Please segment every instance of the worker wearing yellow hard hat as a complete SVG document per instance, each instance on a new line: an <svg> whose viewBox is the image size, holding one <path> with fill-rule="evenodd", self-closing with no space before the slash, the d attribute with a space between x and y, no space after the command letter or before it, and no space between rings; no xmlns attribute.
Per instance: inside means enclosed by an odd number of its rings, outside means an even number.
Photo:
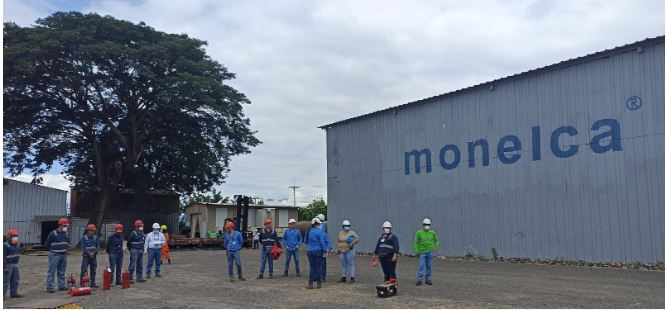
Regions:
<svg viewBox="0 0 666 311"><path fill-rule="evenodd" d="M170 236L167 230L167 226L163 224L162 226L161 224L161 230L164 235L167 242L163 244L161 251L161 258L160 262L161 262L166 259L169 265L170 263L171 265L171 260L168 243L170 239Z"/></svg>

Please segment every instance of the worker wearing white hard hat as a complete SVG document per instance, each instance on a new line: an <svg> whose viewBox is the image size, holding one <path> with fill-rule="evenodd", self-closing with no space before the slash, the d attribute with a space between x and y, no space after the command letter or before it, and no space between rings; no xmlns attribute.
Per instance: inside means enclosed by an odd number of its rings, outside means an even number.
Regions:
<svg viewBox="0 0 666 311"><path fill-rule="evenodd" d="M284 231L282 239L286 247L286 255L285 270L283 276L288 277L288 272L291 259L293 256L295 267L297 277L300 277L300 273L299 254L298 250L303 240L300 230L296 226L296 219L289 219L288 223L290 227Z"/></svg>
<svg viewBox="0 0 666 311"><path fill-rule="evenodd" d="M328 236L326 217L324 214L319 214L315 217L321 221L321 230ZM324 256L322 261L322 265L321 272L322 270L321 279L322 282L326 282L327 266L327 256ZM332 247L329 243L328 249L327 247L326 252L330 252L332 251Z"/></svg>
<svg viewBox="0 0 666 311"><path fill-rule="evenodd" d="M161 231L160 226L157 222L152 225L153 232L149 233L146 237L145 241L144 252L148 254L148 261L146 269L146 278L150 278L152 270L153 264L155 264L155 277L161 277L160 270L161 263L160 262L162 246L167 242L165 235Z"/></svg>
<svg viewBox="0 0 666 311"><path fill-rule="evenodd" d="M423 278L425 279L425 283L432 286L431 276L433 255L437 250L439 246L439 239L435 231L431 227L431 220L428 218L424 218L422 222L422 228L416 232L413 248L414 252L419 258L419 265L417 275L416 287L422 285Z"/></svg>
<svg viewBox="0 0 666 311"><path fill-rule="evenodd" d="M382 226L383 231L377 242L372 259L374 262L379 256L379 261L381 264L384 275L384 282L388 284L393 284L397 283L396 269L397 259L397 255L399 252L399 243L398 238L392 231L392 225L389 221L385 221Z"/></svg>
<svg viewBox="0 0 666 311"><path fill-rule="evenodd" d="M341 278L338 282L347 282L347 277L349 277L350 283L355 283L355 253L354 246L360 241L360 237L355 231L351 230L351 222L345 219L342 223L342 229L338 235L338 240L337 251L339 255L341 267Z"/></svg>
<svg viewBox="0 0 666 311"><path fill-rule="evenodd" d="M322 281L321 276L322 262L327 253L327 251L330 246L330 242L325 232L321 228L321 220L316 217L312 219L312 227L306 232L305 242L308 246L307 249L308 259L310 266L310 274L307 289L314 289L313 283L317 282L317 288L321 288L321 283Z"/></svg>

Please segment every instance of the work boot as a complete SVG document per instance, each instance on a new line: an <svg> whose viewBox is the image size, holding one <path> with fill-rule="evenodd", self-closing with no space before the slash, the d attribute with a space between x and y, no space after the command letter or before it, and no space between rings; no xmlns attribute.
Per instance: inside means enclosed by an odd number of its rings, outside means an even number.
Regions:
<svg viewBox="0 0 666 311"><path fill-rule="evenodd" d="M69 289L65 288L59 288L59 291L66 291Z"/></svg>
<svg viewBox="0 0 666 311"><path fill-rule="evenodd" d="M296 276L298 277L302 277L301 276L300 272L296 272Z"/></svg>
<svg viewBox="0 0 666 311"><path fill-rule="evenodd" d="M151 278L151 275L146 275L146 278L149 279Z"/></svg>
<svg viewBox="0 0 666 311"><path fill-rule="evenodd" d="M156 277L161 277L161 274L156 274Z"/></svg>
<svg viewBox="0 0 666 311"><path fill-rule="evenodd" d="M316 288L319 289L321 288L321 282L317 282L317 284Z"/></svg>
<svg viewBox="0 0 666 311"><path fill-rule="evenodd" d="M95 284L94 284L89 287L94 288L98 288L100 287Z"/></svg>
<svg viewBox="0 0 666 311"><path fill-rule="evenodd" d="M271 275L273 274L269 275L269 279L274 279L273 275Z"/></svg>
<svg viewBox="0 0 666 311"><path fill-rule="evenodd" d="M306 289L313 289L314 287L313 288L313 284L314 283L310 282L309 282L307 287L306 285Z"/></svg>
<svg viewBox="0 0 666 311"><path fill-rule="evenodd" d="M47 289L47 293L55 293L55 290L50 288L51 289Z"/></svg>
<svg viewBox="0 0 666 311"><path fill-rule="evenodd" d="M258 279L263 279L263 275L260 274L257 278Z"/></svg>
<svg viewBox="0 0 666 311"><path fill-rule="evenodd" d="M346 277L341 277L341 278L338 282L342 283L346 282Z"/></svg>
<svg viewBox="0 0 666 311"><path fill-rule="evenodd" d="M417 280L416 285L417 286L421 286L422 285L422 281L421 280Z"/></svg>
<svg viewBox="0 0 666 311"><path fill-rule="evenodd" d="M162 262L164 261L160 260L160 265L164 263Z"/></svg>
<svg viewBox="0 0 666 311"><path fill-rule="evenodd" d="M283 277L288 277L288 271L285 271L283 275Z"/></svg>
<svg viewBox="0 0 666 311"><path fill-rule="evenodd" d="M424 282L428 285L432 285L432 281L431 280L427 280Z"/></svg>
<svg viewBox="0 0 666 311"><path fill-rule="evenodd" d="M351 276L350 283L355 283L355 279L356 278L352 277Z"/></svg>
<svg viewBox="0 0 666 311"><path fill-rule="evenodd" d="M13 294L15 295L10 295L10 298L21 298L24 296L19 294Z"/></svg>
<svg viewBox="0 0 666 311"><path fill-rule="evenodd" d="M130 280L130 284L134 284L134 280Z"/></svg>
<svg viewBox="0 0 666 311"><path fill-rule="evenodd" d="M239 280L242 281L246 281L246 280L243 276L239 276Z"/></svg>
<svg viewBox="0 0 666 311"><path fill-rule="evenodd" d="M142 280L138 280L138 282L146 282L146 280L144 279L140 279Z"/></svg>

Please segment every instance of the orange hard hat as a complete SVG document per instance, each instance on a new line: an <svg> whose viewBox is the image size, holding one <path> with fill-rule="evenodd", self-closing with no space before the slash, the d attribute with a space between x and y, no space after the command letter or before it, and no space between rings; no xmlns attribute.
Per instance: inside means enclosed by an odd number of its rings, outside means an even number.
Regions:
<svg viewBox="0 0 666 311"><path fill-rule="evenodd" d="M265 218L267 219L264 219L263 223L264 225L271 224L272 224L272 220L269 218Z"/></svg>
<svg viewBox="0 0 666 311"><path fill-rule="evenodd" d="M60 218L58 221L58 225L63 225L65 226L69 224L68 219L66 218Z"/></svg>
<svg viewBox="0 0 666 311"><path fill-rule="evenodd" d="M18 236L18 234L19 234L17 229L9 229L7 232L7 236Z"/></svg>
<svg viewBox="0 0 666 311"><path fill-rule="evenodd" d="M232 230L235 226L233 222L229 221L226 225L225 228L232 228Z"/></svg>
<svg viewBox="0 0 666 311"><path fill-rule="evenodd" d="M124 228L122 224L116 224L115 227L115 232L123 232L123 230Z"/></svg>
<svg viewBox="0 0 666 311"><path fill-rule="evenodd" d="M137 220L134 222L134 226L137 227L143 226L143 222L141 220Z"/></svg>
<svg viewBox="0 0 666 311"><path fill-rule="evenodd" d="M96 229L96 228L95 224L88 224L86 228L86 230L90 230L95 231Z"/></svg>

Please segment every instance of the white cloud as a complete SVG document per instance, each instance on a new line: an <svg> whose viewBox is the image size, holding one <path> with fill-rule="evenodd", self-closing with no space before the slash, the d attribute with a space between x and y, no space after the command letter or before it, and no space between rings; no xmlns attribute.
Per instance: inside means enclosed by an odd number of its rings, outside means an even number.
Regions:
<svg viewBox="0 0 666 311"><path fill-rule="evenodd" d="M70 192L70 182L62 174L52 173L48 173L41 176L42 180L41 185L48 187L64 190ZM21 174L14 177L4 176L7 178L30 183L34 177L28 174Z"/></svg>
<svg viewBox="0 0 666 311"><path fill-rule="evenodd" d="M291 203L292 192L287 187L295 180L302 188L298 193L300 202L310 201L317 196L325 196L326 173L325 134L317 126L472 85L664 33L664 2L655 0L631 1L572 0L496 1L176 1L147 0L143 1L97 1L80 4L84 12L93 11L136 22L143 21L161 31L183 33L209 42L208 53L238 75L231 84L253 100L245 109L263 144L253 149L253 153L232 159L230 176L220 188L225 195L246 194ZM44 7L61 6L62 2L28 2L35 5L18 5L12 1L5 1L5 20L15 20L24 25L45 14Z"/></svg>

